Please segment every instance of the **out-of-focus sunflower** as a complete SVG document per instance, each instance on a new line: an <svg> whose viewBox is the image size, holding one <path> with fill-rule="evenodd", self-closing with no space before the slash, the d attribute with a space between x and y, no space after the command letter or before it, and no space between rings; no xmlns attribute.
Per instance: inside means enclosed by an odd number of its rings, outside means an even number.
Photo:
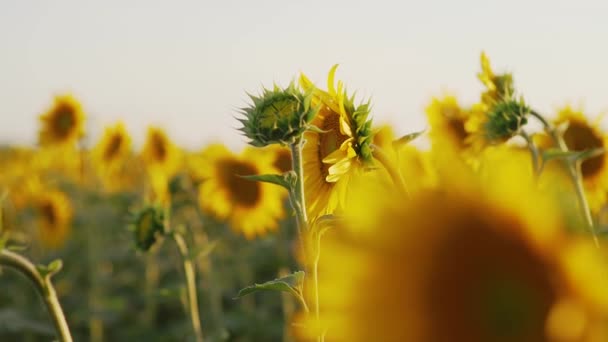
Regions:
<svg viewBox="0 0 608 342"><path fill-rule="evenodd" d="M64 193L56 190L48 190L37 194L34 200L34 207L36 211L38 219L38 229L41 242L46 246L52 248L60 247L68 237L71 227L73 212L69 199Z"/></svg>
<svg viewBox="0 0 608 342"><path fill-rule="evenodd" d="M180 162L179 150L169 139L162 129L155 127L149 127L148 129L146 141L142 153L142 158L146 166L145 167L158 169L166 174L166 175L171 176L178 170Z"/></svg>
<svg viewBox="0 0 608 342"><path fill-rule="evenodd" d="M268 149L274 153L274 160L273 165L280 173L284 173L293 170L292 163L292 158L290 149L284 146L276 145L270 145Z"/></svg>
<svg viewBox="0 0 608 342"><path fill-rule="evenodd" d="M42 125L39 135L39 144L44 147L52 147L73 146L84 134L84 124L85 116L81 104L71 95L61 95L54 98L54 103L48 111L40 116L40 120Z"/></svg>
<svg viewBox="0 0 608 342"><path fill-rule="evenodd" d="M149 127L145 144L142 153L142 158L145 165L150 187L148 193L148 200L161 203L168 204L169 198L169 193L168 184L170 180L176 173L179 169L181 162L181 152L169 139L162 129L154 127Z"/></svg>
<svg viewBox="0 0 608 342"><path fill-rule="evenodd" d="M337 209L343 206L349 179L364 165L372 160L371 146L372 138L371 121L367 120L370 110L369 102L355 107L353 97L348 97L341 81L334 85L334 78L337 64L329 71L327 92L316 88L308 78L302 74L300 80L301 85L306 91L313 90L313 106L320 106L320 110L311 123L326 133L309 131L304 134L305 142L302 153L303 158L305 195L308 213L311 219L332 213Z"/></svg>
<svg viewBox="0 0 608 342"><path fill-rule="evenodd" d="M481 181L473 175L462 175L446 170L450 175L441 189L419 192L409 201L391 192L370 191L369 186L357 195L345 213L346 222L325 235L319 276L321 296L321 327L311 318L309 324L313 336L326 329L328 341L386 341L390 342L429 341L531 341L599 341L607 339L608 295L604 290L608 280L604 261L591 240L567 239L559 213L551 200L534 191L528 170L516 172L516 166L507 166L508 174L500 173Z"/></svg>
<svg viewBox="0 0 608 342"><path fill-rule="evenodd" d="M434 98L429 106L427 107L426 112L430 127L429 133L432 143L435 148L448 148L452 147L458 150L462 150L466 147L466 143L470 133L465 129L465 125L471 113L465 110L459 106L456 97L448 95L440 99Z"/></svg>
<svg viewBox="0 0 608 342"><path fill-rule="evenodd" d="M511 73L495 74L492 70L489 59L483 51L480 58L481 62L481 72L477 75L479 80L483 83L487 90L481 95L481 103L485 104L489 108L506 97L512 95L514 91L513 79Z"/></svg>
<svg viewBox="0 0 608 342"><path fill-rule="evenodd" d="M585 116L582 111L578 111L568 106L559 111L558 116L554 122L558 126L565 123L568 123L567 127L563 134L564 140L569 150L574 151L583 151L588 149L603 148L608 151L608 137L602 131L598 122L590 122ZM583 161L581 165L581 170L587 197L593 210L596 211L606 202L606 191L608 188L608 153L603 154Z"/></svg>
<svg viewBox="0 0 608 342"><path fill-rule="evenodd" d="M126 169L126 162L131 150L131 139L122 123L117 123L116 125L106 128L104 134L101 139L92 151L92 156L104 184L106 188L111 190L120 188L124 182Z"/></svg>
<svg viewBox="0 0 608 342"><path fill-rule="evenodd" d="M253 181L245 179L239 176L277 173L273 165L274 156L260 149L249 147L245 148L239 156L234 154L221 144L214 144L207 147L202 153L198 171L202 180L199 190L199 202L203 210L222 220L227 220L235 231L242 233L248 239L263 235L270 231L276 230L278 226L278 220L284 216L283 200L285 196L285 190L277 185Z"/></svg>

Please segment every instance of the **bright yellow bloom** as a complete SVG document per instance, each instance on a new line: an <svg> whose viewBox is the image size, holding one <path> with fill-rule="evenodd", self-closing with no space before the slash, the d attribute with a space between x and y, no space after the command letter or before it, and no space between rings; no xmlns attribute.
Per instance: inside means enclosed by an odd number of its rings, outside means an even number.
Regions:
<svg viewBox="0 0 608 342"><path fill-rule="evenodd" d="M572 151L581 151L589 149L602 148L608 150L608 138L601 129L598 122L590 122L581 111L577 111L568 106L560 111L557 118L554 123L559 126L568 122L568 125L563 136L568 149ZM608 153L603 154L583 161L581 168L585 188L587 197L593 210L596 211L606 202L606 192L608 189Z"/></svg>
<svg viewBox="0 0 608 342"><path fill-rule="evenodd" d="M273 165L276 169L276 173L281 174L292 170L292 161L290 149L287 147L276 144L269 145L263 150L273 155L274 160Z"/></svg>
<svg viewBox="0 0 608 342"><path fill-rule="evenodd" d="M427 117L430 125L430 130L429 134L434 147L437 148L454 148L460 151L466 148L468 138L470 134L464 127L471 113L463 109L458 103L456 98L448 95L440 99L434 98L426 110Z"/></svg>
<svg viewBox="0 0 608 342"><path fill-rule="evenodd" d="M220 144L215 144L207 147L202 153L198 171L203 182L199 187L199 203L203 210L222 220L227 220L235 231L242 233L249 239L263 235L278 228L278 220L284 216L283 200L286 193L284 189L277 185L253 181L245 179L239 176L277 173L273 165L274 156L263 150L251 147L245 148L240 155L235 155L224 146Z"/></svg>
<svg viewBox="0 0 608 342"><path fill-rule="evenodd" d="M301 75L300 84L306 91L313 90L313 106L320 106L320 110L311 124L326 132L322 133L309 131L304 134L305 144L302 151L303 159L305 195L308 214L312 220L326 214L330 214L344 205L349 179L366 163L371 161L371 122L366 120L369 113L369 104L365 104L354 107L353 98L348 98L342 82L338 81L336 87L333 83L337 65L330 70L328 78L328 91L323 91L315 87L305 75Z"/></svg>
<svg viewBox="0 0 608 342"><path fill-rule="evenodd" d="M567 238L560 214L552 200L534 190L534 181L528 169L522 170L516 165L502 165L498 173L488 170L481 178L458 167L458 158L446 162L441 188L418 192L409 200L391 191L370 191L370 186L354 196L354 200L345 211L346 222L325 234L319 275L321 300L321 327L317 326L312 318L308 323L313 335L326 329L328 341L385 341L389 342L450 341L484 342L489 341L602 341L608 337L604 323L608 316L608 275L604 261L591 240Z"/></svg>
<svg viewBox="0 0 608 342"><path fill-rule="evenodd" d="M40 116L40 120L42 125L39 135L39 142L41 146L47 147L56 146L54 147L73 146L84 134L84 124L85 116L80 103L71 95L55 96L53 106L47 112Z"/></svg>
<svg viewBox="0 0 608 342"><path fill-rule="evenodd" d="M68 237L71 227L73 212L69 199L64 193L56 190L50 190L38 193L33 203L38 215L38 226L41 242L46 246L52 248L60 247Z"/></svg>
<svg viewBox="0 0 608 342"><path fill-rule="evenodd" d="M180 161L180 154L178 149L169 139L162 129L155 127L149 127L148 129L146 141L142 153L142 158L147 168L151 168L158 169L169 176L173 176L179 167Z"/></svg>
<svg viewBox="0 0 608 342"><path fill-rule="evenodd" d="M131 139L122 123L117 123L115 126L107 127L101 139L92 151L92 157L106 189L113 190L122 188L125 182L125 178L127 171L127 161L131 152Z"/></svg>

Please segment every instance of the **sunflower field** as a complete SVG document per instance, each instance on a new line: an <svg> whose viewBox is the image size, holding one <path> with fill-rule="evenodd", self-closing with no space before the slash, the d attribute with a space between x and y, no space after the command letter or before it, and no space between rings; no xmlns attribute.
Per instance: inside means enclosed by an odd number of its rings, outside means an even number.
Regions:
<svg viewBox="0 0 608 342"><path fill-rule="evenodd" d="M237 152L216 141L193 151L176 145L161 127L149 127L144 146L137 151L123 122L106 127L99 142L85 144L87 108L71 94L58 95L40 114L37 147L0 146L0 341L209 341L482 342L505 341L608 342L608 178L608 134L582 110L569 106L552 113L540 113L518 90L512 74L495 72L483 52L478 78L485 88L477 103L463 105L449 93L430 100L425 113L429 127L423 131L395 132L392 126L374 123L372 102L356 98L336 76L337 65L330 69L326 85L319 85L302 73L286 87L276 85L249 96L249 104L232 115L250 145Z"/></svg>

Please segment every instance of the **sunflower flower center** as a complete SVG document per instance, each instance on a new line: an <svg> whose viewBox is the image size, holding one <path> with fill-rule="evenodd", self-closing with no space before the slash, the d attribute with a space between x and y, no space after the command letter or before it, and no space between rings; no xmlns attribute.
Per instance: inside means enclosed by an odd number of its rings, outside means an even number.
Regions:
<svg viewBox="0 0 608 342"><path fill-rule="evenodd" d="M428 293L426 301L430 315L433 319L432 326L445 326L431 333L437 335L431 340L486 341L545 341L545 323L550 309L556 298L556 292L552 284L551 268L519 238L501 234L487 226L496 223L473 217L463 217L458 224L460 228L440 242L434 254L428 280ZM518 222L505 222L511 230Z"/></svg>
<svg viewBox="0 0 608 342"><path fill-rule="evenodd" d="M161 162L165 161L167 157L168 152L167 149L167 141L161 136L157 134L151 139L153 153L156 161Z"/></svg>
<svg viewBox="0 0 608 342"><path fill-rule="evenodd" d="M226 160L221 164L222 182L227 188L231 198L235 202L247 208L254 207L259 201L261 197L261 187L258 182L245 179L239 176L253 175L259 173L255 166L245 162L233 160Z"/></svg>
<svg viewBox="0 0 608 342"><path fill-rule="evenodd" d="M332 166L321 161L338 149L339 149L343 142L347 140L350 137L340 132L340 115L330 109L325 107L320 114L324 116L324 119L320 127L323 131L327 131L327 133L321 133L319 137L319 141L318 156L322 175L325 179L329 174L329 168Z"/></svg>
<svg viewBox="0 0 608 342"><path fill-rule="evenodd" d="M288 171L292 170L292 166L291 153L288 149L281 149L277 154L275 161L274 160L273 166L277 169L282 173L288 172Z"/></svg>
<svg viewBox="0 0 608 342"><path fill-rule="evenodd" d="M75 114L72 108L64 104L57 108L53 122L53 129L57 136L61 138L67 138L70 134L74 127L75 121Z"/></svg>
<svg viewBox="0 0 608 342"><path fill-rule="evenodd" d="M123 138L120 134L116 134L112 136L112 137L105 150L104 157L106 161L112 160L116 156L120 149L123 142Z"/></svg>
<svg viewBox="0 0 608 342"><path fill-rule="evenodd" d="M600 148L604 147L602 138L598 136L596 132L586 124L574 121L571 121L570 124L564 133L564 139L569 150L578 151L582 151L588 149ZM581 168L582 173L584 178L592 177L600 172L604 166L604 156L600 155L583 161Z"/></svg>
<svg viewBox="0 0 608 342"><path fill-rule="evenodd" d="M50 227L54 227L58 220L56 209L50 202L46 202L41 205L40 208L41 215L45 221L46 222L48 223Z"/></svg>

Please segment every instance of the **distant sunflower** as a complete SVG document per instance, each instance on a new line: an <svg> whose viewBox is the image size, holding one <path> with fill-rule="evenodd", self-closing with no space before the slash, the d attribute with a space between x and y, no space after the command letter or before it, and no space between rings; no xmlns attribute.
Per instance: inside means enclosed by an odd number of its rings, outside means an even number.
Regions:
<svg viewBox="0 0 608 342"><path fill-rule="evenodd" d="M122 123L117 123L115 126L107 127L103 136L93 150L93 158L96 166L106 187L113 189L119 187L124 177L126 162L130 154L131 148L131 140Z"/></svg>
<svg viewBox="0 0 608 342"><path fill-rule="evenodd" d="M354 205L346 209L346 223L325 235L319 276L322 308L321 327L310 321L311 336L327 330L327 341L460 341L475 342L498 341L605 341L607 330L604 323L608 316L608 296L603 289L608 285L604 264L598 251L590 240L568 240L563 229L563 223L552 201L530 190L528 177L517 174L501 175L499 180L491 177L493 188L475 183L475 177L465 177L456 182L454 174L443 189L419 192L409 201L391 192L365 191L355 196Z"/></svg>
<svg viewBox="0 0 608 342"><path fill-rule="evenodd" d="M68 197L62 192L54 190L39 193L36 197L34 203L38 218L38 227L41 241L46 247L55 248L59 247L64 243L68 236L70 231L73 213L72 207Z"/></svg>
<svg viewBox="0 0 608 342"><path fill-rule="evenodd" d="M142 153L142 159L147 167L157 169L165 173L167 175L172 177L179 167L180 158L179 157L179 151L175 145L170 140L162 129L155 127L149 127L145 144Z"/></svg>
<svg viewBox="0 0 608 342"><path fill-rule="evenodd" d="M427 117L430 125L430 130L429 134L433 145L440 148L451 147L461 150L465 148L467 144L467 140L470 134L464 127L471 113L461 108L454 96L446 96L440 99L434 98L426 110Z"/></svg>
<svg viewBox="0 0 608 342"><path fill-rule="evenodd" d="M40 116L40 120L43 124L39 133L39 142L42 147L52 146L70 146L77 142L84 134L84 124L85 116L81 105L72 95L63 95L55 97L53 106L45 113Z"/></svg>
<svg viewBox="0 0 608 342"><path fill-rule="evenodd" d="M283 200L285 196L285 190L277 185L247 180L239 176L277 173L273 165L274 156L262 150L251 147L245 148L240 155L235 155L224 146L219 144L209 145L202 153L199 172L202 182L199 188L199 202L203 210L222 220L227 220L235 231L242 233L248 239L263 235L270 231L276 230L278 226L278 220L284 216Z"/></svg>
<svg viewBox="0 0 608 342"><path fill-rule="evenodd" d="M354 97L348 98L341 81L337 81L337 88L334 84L334 78L337 64L329 71L327 92L316 88L308 78L302 74L300 80L301 85L306 91L313 90L313 106L320 106L320 110L311 124L326 132L322 133L309 131L304 134L305 142L302 153L304 172L304 184L307 209L311 219L332 213L343 205L349 178L366 164L372 161L371 147L372 137L371 123L368 119L370 108L369 103L354 106Z"/></svg>
<svg viewBox="0 0 608 342"><path fill-rule="evenodd" d="M269 145L266 149L268 153L272 153L274 157L273 165L277 171L281 174L292 170L292 160L290 148L275 144L273 145Z"/></svg>
<svg viewBox="0 0 608 342"><path fill-rule="evenodd" d="M583 151L588 149L603 148L608 152L608 137L602 132L598 122L593 123L589 121L581 111L576 111L568 106L560 111L557 118L554 123L558 125L569 123L563 134L563 137L569 150L574 151ZM598 210L606 201L606 189L608 189L608 153L603 154L583 161L581 165L581 170L587 196L594 210Z"/></svg>

